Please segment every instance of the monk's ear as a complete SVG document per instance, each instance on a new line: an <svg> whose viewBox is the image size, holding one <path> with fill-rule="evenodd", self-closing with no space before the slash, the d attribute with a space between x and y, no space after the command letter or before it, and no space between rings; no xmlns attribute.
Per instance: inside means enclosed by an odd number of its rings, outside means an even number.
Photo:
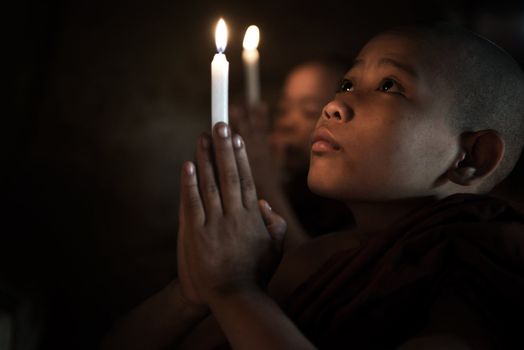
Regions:
<svg viewBox="0 0 524 350"><path fill-rule="evenodd" d="M468 186L480 182L493 172L499 165L503 157L505 148L503 139L497 131L493 130L484 130L476 132L468 132L460 135L460 141L462 150L448 171L447 176L450 181L463 186Z"/></svg>

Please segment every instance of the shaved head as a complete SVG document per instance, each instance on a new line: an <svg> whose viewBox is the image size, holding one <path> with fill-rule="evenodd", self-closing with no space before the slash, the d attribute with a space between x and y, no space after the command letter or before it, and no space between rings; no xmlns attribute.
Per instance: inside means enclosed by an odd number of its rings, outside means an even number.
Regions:
<svg viewBox="0 0 524 350"><path fill-rule="evenodd" d="M509 174L518 160L524 144L524 75L522 70L512 57L495 44L468 30L448 24L439 24L430 26L402 27L394 29L388 32L411 36L423 43L425 56L437 74L436 84L440 85L440 90L451 100L448 115L450 123L460 133L492 129L496 131L502 136L505 146L505 154L498 168L491 177L484 190L489 190Z"/></svg>

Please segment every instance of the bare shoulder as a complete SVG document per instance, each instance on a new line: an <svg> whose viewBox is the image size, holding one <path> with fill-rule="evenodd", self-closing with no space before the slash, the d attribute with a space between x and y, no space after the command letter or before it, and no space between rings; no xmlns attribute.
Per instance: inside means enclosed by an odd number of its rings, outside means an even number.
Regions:
<svg viewBox="0 0 524 350"><path fill-rule="evenodd" d="M269 294L278 301L292 293L299 285L303 283L335 254L340 251L353 248L357 249L360 245L358 238L349 231L340 231L310 239L296 248L284 254L283 258L268 287Z"/></svg>

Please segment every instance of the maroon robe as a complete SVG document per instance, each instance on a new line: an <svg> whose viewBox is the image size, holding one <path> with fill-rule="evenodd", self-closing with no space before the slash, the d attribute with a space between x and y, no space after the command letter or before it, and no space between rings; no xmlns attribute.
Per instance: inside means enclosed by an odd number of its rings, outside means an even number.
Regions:
<svg viewBox="0 0 524 350"><path fill-rule="evenodd" d="M340 252L333 256L283 303L282 307L309 339L321 349L393 349L420 333L427 324L431 307L442 294L451 294L477 313L495 347L504 349L521 348L524 330L524 215L513 209L506 202L492 197L460 194L451 196L436 203L419 209L394 227L370 236L361 247Z"/></svg>

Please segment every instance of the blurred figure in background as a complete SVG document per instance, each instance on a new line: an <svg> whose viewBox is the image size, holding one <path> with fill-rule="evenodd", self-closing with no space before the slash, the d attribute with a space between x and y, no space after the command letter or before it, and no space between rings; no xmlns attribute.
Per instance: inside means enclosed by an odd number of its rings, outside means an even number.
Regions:
<svg viewBox="0 0 524 350"><path fill-rule="evenodd" d="M287 74L276 109L277 110L272 126L267 106L258 106L246 112L239 108L232 108L231 115L232 125L245 140L251 163L259 197L268 200L276 211L280 213L288 222L288 233L285 244L285 250L294 247L307 237L345 229L351 226L352 218L351 213L343 204L333 200L320 197L312 193L307 186L307 173L309 165L310 147L310 137L324 105L332 99L337 85L347 70L347 60L332 58L306 61L296 66Z"/></svg>

